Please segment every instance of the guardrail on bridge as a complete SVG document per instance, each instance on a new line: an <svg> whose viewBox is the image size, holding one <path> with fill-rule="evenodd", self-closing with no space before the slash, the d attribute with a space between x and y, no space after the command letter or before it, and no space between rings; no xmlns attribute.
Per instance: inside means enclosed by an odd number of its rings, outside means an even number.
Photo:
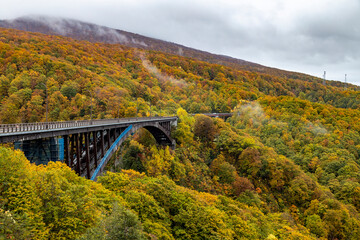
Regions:
<svg viewBox="0 0 360 240"><path fill-rule="evenodd" d="M48 122L25 123L5 124L0 124L0 134L5 133L26 132L31 131L46 130L66 128L85 126L98 125L127 122L146 120L150 120L149 121L157 119L167 118L169 117L140 117L136 118L129 118L107 119L85 120L70 121Z"/></svg>

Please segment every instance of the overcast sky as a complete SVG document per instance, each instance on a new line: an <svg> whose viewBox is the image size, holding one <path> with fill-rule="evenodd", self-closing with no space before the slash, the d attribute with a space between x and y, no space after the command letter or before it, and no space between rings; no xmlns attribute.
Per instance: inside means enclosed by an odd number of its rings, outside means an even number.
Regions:
<svg viewBox="0 0 360 240"><path fill-rule="evenodd" d="M43 15L76 19L178 43L187 46L219 54L223 54L272 67L305 73L320 77L327 71L326 79L344 81L344 75L348 74L348 81L360 85L360 0L343 0L339 1L331 0L30 0L0 0L6 2L0 5L0 19L10 19L26 15Z"/></svg>

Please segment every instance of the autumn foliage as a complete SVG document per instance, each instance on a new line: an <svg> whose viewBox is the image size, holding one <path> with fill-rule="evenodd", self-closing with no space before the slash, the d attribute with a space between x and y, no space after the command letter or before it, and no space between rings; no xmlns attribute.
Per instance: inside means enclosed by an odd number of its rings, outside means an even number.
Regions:
<svg viewBox="0 0 360 240"><path fill-rule="evenodd" d="M0 123L30 122L45 121L47 102L49 121L89 119L91 107L93 118L108 118L163 115L176 115L180 118L172 133L178 145L175 150L157 145L149 132L142 130L126 141L119 152L115 154L108 167L108 171L95 182L79 177L62 162L50 163L46 166L37 166L30 163L21 152L0 147L0 239L264 239L358 239L360 235L360 134L360 97L357 86L349 86L346 91L338 82L323 86L320 79L295 73L283 75L280 70L272 69L259 73L252 68L241 70L159 52L134 49L119 45L99 44L65 38L11 30L0 29ZM233 116L226 120L204 116L205 112L234 112Z"/></svg>

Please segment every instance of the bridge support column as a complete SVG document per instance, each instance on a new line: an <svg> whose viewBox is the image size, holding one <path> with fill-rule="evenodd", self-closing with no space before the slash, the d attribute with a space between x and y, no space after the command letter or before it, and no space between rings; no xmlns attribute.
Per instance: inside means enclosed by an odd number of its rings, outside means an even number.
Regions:
<svg viewBox="0 0 360 240"><path fill-rule="evenodd" d="M84 133L85 141L85 149L86 155L85 153L86 165L86 174L88 179L90 179L91 175L90 177L90 156L89 139L89 135L91 135L87 132Z"/></svg>
<svg viewBox="0 0 360 240"><path fill-rule="evenodd" d="M76 166L76 172L79 174L77 175L81 175L80 163L81 159L80 154L80 139L79 134L75 134L76 148L76 159L77 157Z"/></svg>
<svg viewBox="0 0 360 240"><path fill-rule="evenodd" d="M104 132L103 130L101 131L100 132L101 137L100 135L101 139L100 140L101 144L101 158L103 158L105 153L105 148L104 143L105 145L104 140Z"/></svg>
<svg viewBox="0 0 360 240"><path fill-rule="evenodd" d="M66 135L64 137L64 142L65 162L67 166L70 166L70 146L69 137L70 136Z"/></svg>
<svg viewBox="0 0 360 240"><path fill-rule="evenodd" d="M110 137L111 139L110 134L110 129L108 129L107 132L107 142L108 144L106 149L109 149L111 145L110 144L111 140Z"/></svg>
<svg viewBox="0 0 360 240"><path fill-rule="evenodd" d="M72 169L74 166L74 156L75 140L74 135L71 135L70 142L71 147L70 148L70 165L69 165Z"/></svg>
<svg viewBox="0 0 360 240"><path fill-rule="evenodd" d="M97 131L93 131L92 133L93 139L93 147L94 157L95 169L98 165L98 155L97 140Z"/></svg>
<svg viewBox="0 0 360 240"><path fill-rule="evenodd" d="M80 147L80 151L84 150L83 149L83 142L84 144L83 138L84 134L82 133L79 134Z"/></svg>

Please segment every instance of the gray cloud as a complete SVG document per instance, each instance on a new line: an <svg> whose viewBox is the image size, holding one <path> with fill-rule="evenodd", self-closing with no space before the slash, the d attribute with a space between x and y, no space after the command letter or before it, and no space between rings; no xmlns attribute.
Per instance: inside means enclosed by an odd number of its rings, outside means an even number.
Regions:
<svg viewBox="0 0 360 240"><path fill-rule="evenodd" d="M275 0L271 1L265 0L248 1L244 0L186 0L178 1L156 0L151 1L145 0L55 0L51 1L43 0L14 0L6 2L6 8L0 8L0 18L4 19L17 17L29 14L38 14L73 18L166 40L215 53L227 55L273 67L315 75L320 77L325 69L329 79L343 80L344 74L348 73L348 80L360 85L360 2L356 0L345 0L341 1L325 0L312 1L308 0Z"/></svg>

